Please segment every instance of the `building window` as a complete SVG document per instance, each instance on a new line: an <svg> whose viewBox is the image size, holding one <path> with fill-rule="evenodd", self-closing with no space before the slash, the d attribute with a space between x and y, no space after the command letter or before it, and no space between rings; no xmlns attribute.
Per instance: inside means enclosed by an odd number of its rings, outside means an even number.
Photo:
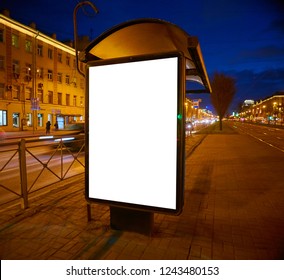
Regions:
<svg viewBox="0 0 284 280"><path fill-rule="evenodd" d="M43 103L43 89L39 88L38 88L37 92L37 96L40 102Z"/></svg>
<svg viewBox="0 0 284 280"><path fill-rule="evenodd" d="M43 127L44 126L43 119L43 114L37 114L37 121L38 127Z"/></svg>
<svg viewBox="0 0 284 280"><path fill-rule="evenodd" d="M49 59L53 59L53 50L52 49L48 49L48 57Z"/></svg>
<svg viewBox="0 0 284 280"><path fill-rule="evenodd" d="M76 108L77 104L77 97L75 94L73 97L73 106L75 106Z"/></svg>
<svg viewBox="0 0 284 280"><path fill-rule="evenodd" d="M26 63L25 72L25 79L27 82L31 81L32 77L32 71L31 66L32 68L31 64Z"/></svg>
<svg viewBox="0 0 284 280"><path fill-rule="evenodd" d="M26 99L25 97L26 100L31 100L32 92L32 88L28 87L26 87L25 91L25 95Z"/></svg>
<svg viewBox="0 0 284 280"><path fill-rule="evenodd" d="M14 78L18 78L20 74L20 68L19 61L17 60L13 60L13 66L12 64L13 70L13 72Z"/></svg>
<svg viewBox="0 0 284 280"><path fill-rule="evenodd" d="M58 53L58 62L62 63L62 53Z"/></svg>
<svg viewBox="0 0 284 280"><path fill-rule="evenodd" d="M4 30L2 29L0 29L0 42L4 42Z"/></svg>
<svg viewBox="0 0 284 280"><path fill-rule="evenodd" d="M84 104L84 97L81 96L80 99L80 106L82 106L83 108Z"/></svg>
<svg viewBox="0 0 284 280"><path fill-rule="evenodd" d="M43 68L37 68L37 78L43 79Z"/></svg>
<svg viewBox="0 0 284 280"><path fill-rule="evenodd" d="M42 45L38 45L37 48L37 54L42 57L43 55L43 46Z"/></svg>
<svg viewBox="0 0 284 280"><path fill-rule="evenodd" d="M26 52L27 52L31 53L32 51L32 42L30 40L26 40L25 43L25 48Z"/></svg>
<svg viewBox="0 0 284 280"><path fill-rule="evenodd" d="M66 65L70 66L70 57L68 56L66 56Z"/></svg>
<svg viewBox="0 0 284 280"><path fill-rule="evenodd" d="M62 83L62 73L58 73L57 75L57 79L58 83Z"/></svg>
<svg viewBox="0 0 284 280"><path fill-rule="evenodd" d="M70 94L66 94L66 106L70 106Z"/></svg>
<svg viewBox="0 0 284 280"><path fill-rule="evenodd" d="M5 57L4 56L0 56L0 70L4 70L5 68Z"/></svg>
<svg viewBox="0 0 284 280"><path fill-rule="evenodd" d="M0 126L7 126L7 111L5 110L0 110Z"/></svg>
<svg viewBox="0 0 284 280"><path fill-rule="evenodd" d="M70 76L68 75L66 75L65 80L66 84L70 84Z"/></svg>
<svg viewBox="0 0 284 280"><path fill-rule="evenodd" d="M58 92L58 105L62 105L62 93Z"/></svg>
<svg viewBox="0 0 284 280"><path fill-rule="evenodd" d="M15 48L19 48L19 36L15 34L12 34L12 46L17 47Z"/></svg>
<svg viewBox="0 0 284 280"><path fill-rule="evenodd" d="M18 128L20 127L20 113L13 113L12 117L13 115L13 127Z"/></svg>
<svg viewBox="0 0 284 280"><path fill-rule="evenodd" d="M13 99L18 100L20 100L20 86L13 86L12 93Z"/></svg>
<svg viewBox="0 0 284 280"><path fill-rule="evenodd" d="M33 123L32 121L33 117L32 119L32 113L27 113L26 116L26 120L27 126L31 127Z"/></svg>
<svg viewBox="0 0 284 280"><path fill-rule="evenodd" d="M52 70L48 70L48 80L52 81L53 79L53 71Z"/></svg>
<svg viewBox="0 0 284 280"><path fill-rule="evenodd" d="M0 83L0 99L4 99L4 92L5 86L4 88L4 83Z"/></svg>
<svg viewBox="0 0 284 280"><path fill-rule="evenodd" d="M48 91L48 102L49 104L53 104L53 92L52 91Z"/></svg>

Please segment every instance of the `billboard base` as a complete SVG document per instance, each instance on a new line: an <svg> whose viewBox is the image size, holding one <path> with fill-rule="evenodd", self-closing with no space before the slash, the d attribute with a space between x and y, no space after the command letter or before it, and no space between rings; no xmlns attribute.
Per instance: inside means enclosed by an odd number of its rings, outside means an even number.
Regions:
<svg viewBox="0 0 284 280"><path fill-rule="evenodd" d="M151 236L153 232L154 224L154 214L155 213L138 210L129 209L117 207L110 206L110 220L111 228L115 230L129 231L139 233L144 235Z"/></svg>

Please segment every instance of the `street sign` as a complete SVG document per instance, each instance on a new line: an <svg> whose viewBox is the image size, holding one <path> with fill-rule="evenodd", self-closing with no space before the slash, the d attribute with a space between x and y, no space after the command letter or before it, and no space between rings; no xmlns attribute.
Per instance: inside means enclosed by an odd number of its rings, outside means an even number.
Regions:
<svg viewBox="0 0 284 280"><path fill-rule="evenodd" d="M89 62L87 66L87 94L86 127L87 135L86 144L87 148L86 171L86 196L88 200L95 202L141 210L179 214L183 205L184 157L184 122L183 111L185 82L184 69L184 57L179 53L168 53L159 55L130 57Z"/></svg>
<svg viewBox="0 0 284 280"><path fill-rule="evenodd" d="M39 103L39 98L31 98L31 110L40 110Z"/></svg>

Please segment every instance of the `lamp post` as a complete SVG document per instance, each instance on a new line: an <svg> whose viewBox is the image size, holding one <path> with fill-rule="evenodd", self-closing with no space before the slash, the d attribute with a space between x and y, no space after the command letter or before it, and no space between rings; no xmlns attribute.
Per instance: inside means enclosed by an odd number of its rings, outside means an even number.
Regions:
<svg viewBox="0 0 284 280"><path fill-rule="evenodd" d="M262 106L263 110L263 114L266 121L267 121L266 109L266 105L264 105Z"/></svg>
<svg viewBox="0 0 284 280"><path fill-rule="evenodd" d="M188 119L188 101L186 98L185 105L185 118L187 122Z"/></svg>
<svg viewBox="0 0 284 280"><path fill-rule="evenodd" d="M34 43L32 57L32 70L31 68L32 74L32 110L33 116L32 114L33 126L33 134L37 128L37 104L34 108L36 97L37 99L36 84L36 56L37 46L36 47L37 40L38 35L39 37L39 32L38 30L34 38Z"/></svg>
<svg viewBox="0 0 284 280"><path fill-rule="evenodd" d="M277 102L273 102L273 116L275 126L277 122L278 112L278 103Z"/></svg>

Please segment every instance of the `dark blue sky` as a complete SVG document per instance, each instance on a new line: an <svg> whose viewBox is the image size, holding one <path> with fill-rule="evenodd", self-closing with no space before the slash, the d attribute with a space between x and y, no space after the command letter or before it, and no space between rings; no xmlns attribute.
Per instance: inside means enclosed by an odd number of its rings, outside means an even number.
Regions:
<svg viewBox="0 0 284 280"><path fill-rule="evenodd" d="M183 0L95 0L91 1L96 5L100 12L96 15L88 8L78 11L78 29L79 35L88 35L93 39L110 28L125 21L140 18L157 18L169 21L183 29L189 34L198 37L208 73L211 79L214 72L220 72L234 77L236 81L237 91L232 108L245 99L261 99L271 95L277 91L284 91L284 0L201 0L197 1ZM47 34L56 33L59 40L73 39L73 10L79 0L0 0L0 11L4 8L10 9L11 17L25 24L32 22L37 23L37 29ZM212 107L208 102L209 98L202 95L203 102L201 106L209 105L211 109Z"/></svg>

